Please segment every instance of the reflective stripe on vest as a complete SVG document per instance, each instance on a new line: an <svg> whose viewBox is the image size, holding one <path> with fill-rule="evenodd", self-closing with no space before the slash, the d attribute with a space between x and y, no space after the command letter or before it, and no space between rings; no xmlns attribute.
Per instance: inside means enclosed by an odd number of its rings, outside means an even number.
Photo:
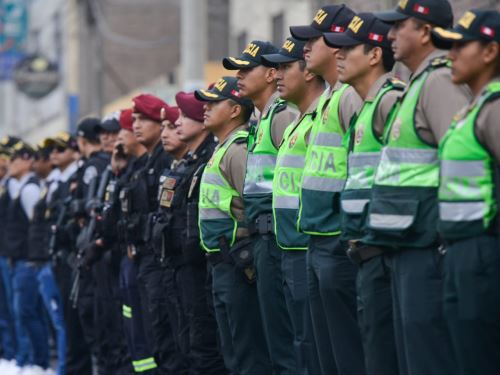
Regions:
<svg viewBox="0 0 500 375"><path fill-rule="evenodd" d="M248 131L238 131L230 136L225 142L216 149L211 159L208 163L203 173L200 186L199 207L199 222L201 243L204 249L209 252L220 251L219 243L220 237L226 237L230 246L234 244L238 227L238 223L231 212L231 203L233 198L239 196L238 191L229 184L221 173L220 167L220 163L228 149L235 141L248 137Z"/></svg>
<svg viewBox="0 0 500 375"><path fill-rule="evenodd" d="M488 229L497 213L497 203L494 196L495 188L493 166L495 162L491 155L476 138L475 131L475 125L478 114L486 102L500 97L500 81L489 84L479 98L474 106L467 111L457 115L448 131L440 144L439 151L441 162L440 186L439 190L440 232L444 238L454 238L478 235ZM491 126L496 126L496 124L487 124Z"/></svg>
<svg viewBox="0 0 500 375"><path fill-rule="evenodd" d="M342 126L339 114L340 100L345 91L349 86L344 84L340 89L334 92L328 102L328 91L323 94L317 108L318 115L314 121L314 125L310 137L310 144L307 150L305 168L300 193L300 210L298 220L298 226L304 233L316 235L335 235L340 233L340 213L337 204L335 209L332 202L339 199L339 194L344 188L347 175L347 152L342 143L345 131Z"/></svg>
<svg viewBox="0 0 500 375"><path fill-rule="evenodd" d="M407 93L404 97L395 119L391 125L388 135L387 145L383 148L380 162L376 172L375 183L378 185L404 187L437 187L439 183L439 166L436 148L423 142L416 131L414 121L414 116L421 90L431 70L428 69L413 81Z"/></svg>
<svg viewBox="0 0 500 375"><path fill-rule="evenodd" d="M308 237L297 230L297 217L299 206L299 194L305 163L305 157L307 149L306 138L313 124L314 114L305 114L299 123L290 125L285 132L283 141L278 152L275 174L273 182L273 210L276 239L279 246L284 249L295 249L302 250L307 248Z"/></svg>
<svg viewBox="0 0 500 375"><path fill-rule="evenodd" d="M157 367L156 363L153 357L152 357L147 358L142 360L132 361L133 367L134 367L134 371L138 373L147 371L153 369Z"/></svg>

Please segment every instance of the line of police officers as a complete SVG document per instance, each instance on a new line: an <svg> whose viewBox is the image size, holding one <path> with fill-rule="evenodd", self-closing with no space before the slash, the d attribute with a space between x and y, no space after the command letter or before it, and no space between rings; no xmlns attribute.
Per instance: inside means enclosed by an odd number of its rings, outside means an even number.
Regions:
<svg viewBox="0 0 500 375"><path fill-rule="evenodd" d="M0 363L6 374L50 373L46 316L54 329L58 355L58 374L89 374L94 360L100 374L152 373L159 374L465 374L497 374L499 370L500 259L498 206L500 175L500 104L500 13L478 9L466 12L454 28L451 7L447 0L403 0L389 12L356 14L344 4L321 7L310 26L291 26L291 35L280 49L265 41L252 41L240 56L223 58L224 68L237 71L235 77L223 77L208 89L176 94L176 108L147 93L133 98L133 107L105 120L85 119L79 124L76 138L64 133L45 140L37 150L17 138L6 138L2 145L4 186L1 198L2 234L0 309L3 357ZM406 83L393 76L395 60L403 64L411 73Z"/></svg>

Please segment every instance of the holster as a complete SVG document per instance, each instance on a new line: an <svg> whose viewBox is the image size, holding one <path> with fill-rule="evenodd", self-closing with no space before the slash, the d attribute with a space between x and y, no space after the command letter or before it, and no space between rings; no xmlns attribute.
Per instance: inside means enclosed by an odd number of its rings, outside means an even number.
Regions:
<svg viewBox="0 0 500 375"><path fill-rule="evenodd" d="M226 237L220 237L219 243L224 259L233 264L239 269L243 271L246 281L253 285L256 279L256 273L254 264L253 249L253 240L249 237L245 238L238 241L230 248Z"/></svg>
<svg viewBox="0 0 500 375"><path fill-rule="evenodd" d="M272 213L263 214L259 215L255 221L251 223L249 223L248 228L250 235L258 234L263 235L271 233L274 233L274 219Z"/></svg>

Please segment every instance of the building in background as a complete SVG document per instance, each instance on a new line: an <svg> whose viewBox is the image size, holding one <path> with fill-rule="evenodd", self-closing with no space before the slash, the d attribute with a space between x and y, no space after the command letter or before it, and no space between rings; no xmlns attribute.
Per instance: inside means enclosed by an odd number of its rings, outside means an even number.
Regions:
<svg viewBox="0 0 500 375"><path fill-rule="evenodd" d="M220 62L224 56L239 54L252 39L270 40L279 46L289 34L289 26L293 24L308 24L319 7L328 4L348 3L355 11L377 11L395 6L398 0L357 0L343 1L319 0L0 0L0 21L4 27L0 33L0 135L15 134L35 142L60 130L73 130L78 120L86 115L99 115L130 106L132 97L142 92L150 92L171 102L176 91L212 82L222 75L235 73L224 70ZM22 92L6 74L8 65L15 61L18 52L26 55L39 54L57 66L58 86L42 98L32 99ZM492 7L500 10L500 0L450 0L457 17L470 7ZM26 9L24 13L15 10L20 8Z"/></svg>

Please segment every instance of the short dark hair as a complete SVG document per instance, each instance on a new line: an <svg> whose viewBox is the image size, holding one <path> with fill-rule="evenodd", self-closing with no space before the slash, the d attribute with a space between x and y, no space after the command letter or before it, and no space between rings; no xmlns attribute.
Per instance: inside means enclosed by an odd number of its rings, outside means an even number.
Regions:
<svg viewBox="0 0 500 375"><path fill-rule="evenodd" d="M241 111L240 116L244 123L247 123L249 120L253 112L254 108L253 106L251 107L246 106L239 103L231 99L228 99L232 106L237 105L238 105L241 107Z"/></svg>
<svg viewBox="0 0 500 375"><path fill-rule="evenodd" d="M387 73L393 69L395 63L394 56L392 50L385 48L379 47L382 51L382 61L384 69ZM364 53L366 54L376 47L372 45L364 43Z"/></svg>

